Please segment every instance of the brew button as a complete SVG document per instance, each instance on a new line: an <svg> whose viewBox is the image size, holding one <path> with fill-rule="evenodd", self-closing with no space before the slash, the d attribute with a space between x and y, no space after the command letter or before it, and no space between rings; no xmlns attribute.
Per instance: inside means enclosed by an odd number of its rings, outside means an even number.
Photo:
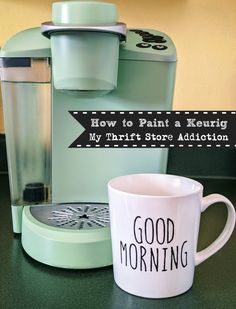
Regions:
<svg viewBox="0 0 236 309"><path fill-rule="evenodd" d="M150 38L143 38L143 42L150 43L160 43L155 40L156 39Z"/></svg>
<svg viewBox="0 0 236 309"><path fill-rule="evenodd" d="M153 39L155 39L155 42L158 43L164 43L167 41L161 36L154 36Z"/></svg>
<svg viewBox="0 0 236 309"><path fill-rule="evenodd" d="M158 50L163 50L167 49L167 46L163 45L156 45L152 46L153 49Z"/></svg>
<svg viewBox="0 0 236 309"><path fill-rule="evenodd" d="M155 43L164 43L167 41L165 39L161 38L155 38Z"/></svg>
<svg viewBox="0 0 236 309"><path fill-rule="evenodd" d="M138 43L136 46L140 48L147 48L151 47L151 44L147 43Z"/></svg>

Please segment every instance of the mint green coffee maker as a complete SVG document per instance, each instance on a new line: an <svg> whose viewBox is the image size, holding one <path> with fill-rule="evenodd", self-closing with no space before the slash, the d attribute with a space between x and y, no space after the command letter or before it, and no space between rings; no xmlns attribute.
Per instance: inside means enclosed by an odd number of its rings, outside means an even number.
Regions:
<svg viewBox="0 0 236 309"><path fill-rule="evenodd" d="M165 34L155 30L143 29L126 29L126 24L117 22L117 9L114 4L92 1L66 1L53 4L52 22L43 23L41 27L29 29L18 33L9 39L1 49L1 84L2 88L11 198L12 220L14 233L22 233L22 244L25 251L33 258L43 263L58 267L79 269L101 267L112 264L111 245L109 223L109 208L107 194L107 181L117 176L133 173L165 173L167 164L168 148L69 148L70 144L83 132L83 128L71 115L69 111L163 111L172 109L172 103L176 64L176 51L172 40Z"/></svg>

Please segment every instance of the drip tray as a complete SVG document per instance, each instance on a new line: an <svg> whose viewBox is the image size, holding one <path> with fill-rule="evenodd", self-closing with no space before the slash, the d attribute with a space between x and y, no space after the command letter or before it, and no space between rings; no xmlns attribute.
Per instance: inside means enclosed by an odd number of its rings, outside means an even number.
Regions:
<svg viewBox="0 0 236 309"><path fill-rule="evenodd" d="M92 203L64 203L62 204L57 204L26 206L23 208L22 219L22 244L25 251L34 259L45 264L57 267L76 269L84 269L102 267L107 266L112 264L112 258L111 237L109 223L109 208L108 204Z"/></svg>
<svg viewBox="0 0 236 309"><path fill-rule="evenodd" d="M98 228L109 227L109 209L108 204L98 204L100 203L92 204L88 204L84 203L76 204L70 203L72 204L53 204L49 206L45 205L41 206L39 205L30 207L30 211L33 217L40 222L48 225L54 227L60 227L60 228L77 230L86 229L94 229Z"/></svg>

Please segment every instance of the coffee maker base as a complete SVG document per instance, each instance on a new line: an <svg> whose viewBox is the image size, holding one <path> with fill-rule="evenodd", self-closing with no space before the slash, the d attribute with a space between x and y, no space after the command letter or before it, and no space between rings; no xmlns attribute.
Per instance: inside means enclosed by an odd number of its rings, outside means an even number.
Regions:
<svg viewBox="0 0 236 309"><path fill-rule="evenodd" d="M108 210L108 206L96 204L89 205L87 204L66 204L62 205L25 206L23 210L22 223L22 245L27 254L39 262L56 267L72 269L82 269L97 268L112 265L112 253L109 223L104 215ZM101 214L97 219L92 219L92 212ZM44 217L52 223L47 224L42 222ZM90 207L87 217L85 211ZM107 221L106 225L101 223ZM51 213L51 218L47 215ZM89 216L90 212L90 219L86 220ZM103 219L100 218L103 213Z"/></svg>

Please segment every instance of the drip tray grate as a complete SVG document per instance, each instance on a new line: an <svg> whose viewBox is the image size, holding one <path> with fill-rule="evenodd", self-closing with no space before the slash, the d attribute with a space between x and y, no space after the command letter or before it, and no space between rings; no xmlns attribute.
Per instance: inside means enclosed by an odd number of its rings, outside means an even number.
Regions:
<svg viewBox="0 0 236 309"><path fill-rule="evenodd" d="M74 230L102 228L109 226L109 209L108 204L88 204L84 203L82 204L59 204L31 206L30 211L33 217L39 221L43 223L53 227L57 227L67 229L74 229Z"/></svg>

